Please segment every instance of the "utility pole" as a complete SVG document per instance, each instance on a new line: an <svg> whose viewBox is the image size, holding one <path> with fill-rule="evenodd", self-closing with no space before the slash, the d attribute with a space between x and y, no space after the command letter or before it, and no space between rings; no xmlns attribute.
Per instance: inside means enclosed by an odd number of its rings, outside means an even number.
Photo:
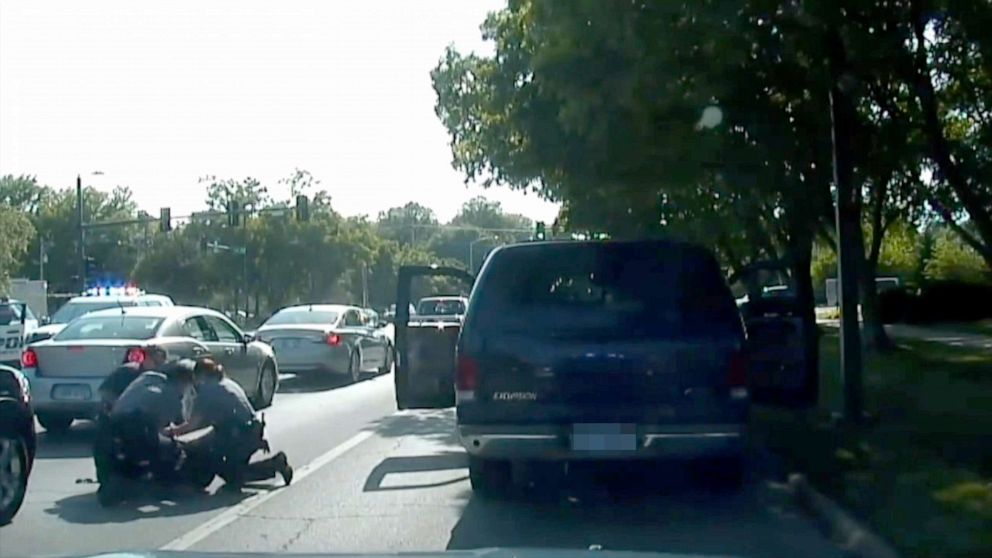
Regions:
<svg viewBox="0 0 992 558"><path fill-rule="evenodd" d="M369 308L368 295L368 267L364 262L361 269L362 271L361 280L362 278L362 292L363 308Z"/></svg>
<svg viewBox="0 0 992 558"><path fill-rule="evenodd" d="M85 251L85 239L84 218L83 197L81 175L77 175L76 191L77 203L77 248L78 264L79 292L84 292L86 288L86 275L85 262L86 258Z"/></svg>
<svg viewBox="0 0 992 558"><path fill-rule="evenodd" d="M861 422L864 416L863 395L862 360L858 309L857 260L853 247L857 239L857 229L860 225L857 203L858 191L853 182L853 157L851 143L856 117L855 108L844 83L852 78L841 38L835 28L828 32L828 47L830 55L832 85L829 93L831 109L834 177L836 189L836 213L838 265L838 283L841 318L841 373L843 380L844 404L844 415L847 420L856 424Z"/></svg>
<svg viewBox="0 0 992 558"><path fill-rule="evenodd" d="M39 237L39 280L44 282L44 268L47 258L47 239L43 237Z"/></svg>

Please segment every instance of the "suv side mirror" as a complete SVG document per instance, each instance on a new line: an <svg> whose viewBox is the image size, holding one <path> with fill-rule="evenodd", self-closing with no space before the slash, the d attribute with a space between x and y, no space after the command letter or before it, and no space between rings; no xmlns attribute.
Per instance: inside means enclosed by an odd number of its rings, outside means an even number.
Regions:
<svg viewBox="0 0 992 558"><path fill-rule="evenodd" d="M51 322L51 318L48 316L44 316L39 319L39 324L42 325L49 325Z"/></svg>
<svg viewBox="0 0 992 558"><path fill-rule="evenodd" d="M256 335L252 332L248 332L244 333L242 341L244 344L248 344L256 340Z"/></svg>

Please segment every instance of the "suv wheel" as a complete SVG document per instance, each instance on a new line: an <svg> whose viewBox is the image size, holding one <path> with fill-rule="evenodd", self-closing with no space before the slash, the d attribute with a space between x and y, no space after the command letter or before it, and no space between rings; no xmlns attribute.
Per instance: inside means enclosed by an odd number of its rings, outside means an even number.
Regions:
<svg viewBox="0 0 992 558"><path fill-rule="evenodd" d="M706 460L700 464L699 470L703 480L718 489L734 491L741 487L744 481L746 464L743 456L729 456L725 457L715 458Z"/></svg>
<svg viewBox="0 0 992 558"><path fill-rule="evenodd" d="M38 413L37 418L40 424L51 434L60 434L68 431L75 418L69 415L54 413Z"/></svg>
<svg viewBox="0 0 992 558"><path fill-rule="evenodd" d="M473 491L481 495L493 497L505 494L511 484L512 476L511 465L509 461L489 460L469 456L469 478Z"/></svg>

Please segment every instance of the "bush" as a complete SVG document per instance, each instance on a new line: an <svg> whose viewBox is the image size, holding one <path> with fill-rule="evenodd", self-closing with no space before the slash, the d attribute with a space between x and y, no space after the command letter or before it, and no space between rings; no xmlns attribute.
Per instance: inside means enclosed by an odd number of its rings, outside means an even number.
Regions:
<svg viewBox="0 0 992 558"><path fill-rule="evenodd" d="M921 321L936 322L975 321L992 317L992 285L958 281L940 281L929 284L923 289L918 302Z"/></svg>
<svg viewBox="0 0 992 558"><path fill-rule="evenodd" d="M918 295L903 289L892 289L879 294L879 301L881 318L884 323L906 322L912 323L961 322L975 321L992 318L992 285L958 281L940 281L927 284Z"/></svg>
<svg viewBox="0 0 992 558"><path fill-rule="evenodd" d="M879 293L879 309L880 317L883 323L893 323L909 321L913 310L918 306L918 300L916 296L904 288L894 288L885 290Z"/></svg>

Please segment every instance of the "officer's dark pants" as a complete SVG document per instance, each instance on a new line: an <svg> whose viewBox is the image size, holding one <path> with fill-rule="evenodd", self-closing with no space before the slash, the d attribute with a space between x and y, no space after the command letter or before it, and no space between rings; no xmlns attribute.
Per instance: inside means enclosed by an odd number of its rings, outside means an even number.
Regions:
<svg viewBox="0 0 992 558"><path fill-rule="evenodd" d="M139 413L123 417L110 418L103 416L98 421L97 438L94 445L94 458L99 482L111 471L126 477L133 477L149 471L159 481L171 481L177 478L177 466L181 463L182 453L174 441L159 432L154 420Z"/></svg>
<svg viewBox="0 0 992 558"><path fill-rule="evenodd" d="M244 425L239 425L215 427L213 431L186 445L185 449L190 459L202 464L206 460L210 462L213 471L224 479L225 483L231 487L239 487L246 483L274 478L278 474L283 463L279 458L275 456L254 462L250 462L251 457L264 446L263 434L259 423L251 423Z"/></svg>

